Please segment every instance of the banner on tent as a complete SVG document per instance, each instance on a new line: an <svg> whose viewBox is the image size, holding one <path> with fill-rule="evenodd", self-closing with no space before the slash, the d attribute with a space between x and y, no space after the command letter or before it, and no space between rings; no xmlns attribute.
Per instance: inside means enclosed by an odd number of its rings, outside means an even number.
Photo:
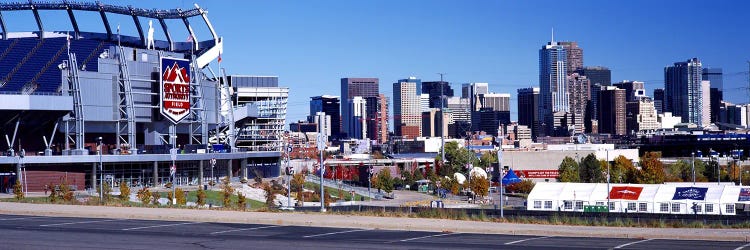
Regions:
<svg viewBox="0 0 750 250"><path fill-rule="evenodd" d="M518 176L519 176L527 178L550 178L548 179L557 178L559 175L558 170L517 170L515 171Z"/></svg>
<svg viewBox="0 0 750 250"><path fill-rule="evenodd" d="M697 200L703 200L705 199L705 195L708 189L709 188L701 187L677 187L673 197L673 200L680 200L684 199Z"/></svg>
<svg viewBox="0 0 750 250"><path fill-rule="evenodd" d="M643 189L643 187L623 186L617 186L612 188L610 192L610 199L615 199L634 200L638 200L639 196Z"/></svg>
<svg viewBox="0 0 750 250"><path fill-rule="evenodd" d="M741 188L740 191L738 199L738 201L750 201L750 188Z"/></svg>

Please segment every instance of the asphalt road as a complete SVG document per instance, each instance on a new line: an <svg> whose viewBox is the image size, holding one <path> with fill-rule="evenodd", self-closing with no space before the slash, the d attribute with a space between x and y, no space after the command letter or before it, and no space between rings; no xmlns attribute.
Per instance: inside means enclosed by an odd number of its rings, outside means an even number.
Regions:
<svg viewBox="0 0 750 250"><path fill-rule="evenodd" d="M0 214L0 249L267 249L446 249L580 249L584 248L603 249L750 249L750 243L744 242L605 238L562 237L458 233L446 232L401 231L369 229L266 225L260 224L212 223L175 221L59 217L51 217L8 215Z"/></svg>

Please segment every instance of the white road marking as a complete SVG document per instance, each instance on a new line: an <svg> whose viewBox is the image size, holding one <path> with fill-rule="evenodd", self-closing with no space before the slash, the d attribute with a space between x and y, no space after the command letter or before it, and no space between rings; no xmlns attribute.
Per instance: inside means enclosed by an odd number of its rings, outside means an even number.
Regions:
<svg viewBox="0 0 750 250"><path fill-rule="evenodd" d="M652 240L655 240L653 239L646 239L644 240L643 240L627 243L614 247L614 249L618 249L635 244L636 244Z"/></svg>
<svg viewBox="0 0 750 250"><path fill-rule="evenodd" d="M399 242L403 242L415 240L421 239L434 237L438 237L450 235L460 234L462 233L443 233L445 234L440 234L424 236L420 237L411 238L400 240L399 241Z"/></svg>
<svg viewBox="0 0 750 250"><path fill-rule="evenodd" d="M201 222L187 222L185 223L169 224L161 225L147 226L130 228L122 229L123 231L134 230L144 229L148 228L165 227L183 225L196 224L203 223Z"/></svg>
<svg viewBox="0 0 750 250"><path fill-rule="evenodd" d="M545 237L540 237L530 238L514 241L505 243L505 245L510 245L514 244L531 240L541 239L550 238L554 236L543 236Z"/></svg>
<svg viewBox="0 0 750 250"><path fill-rule="evenodd" d="M750 243L748 243L746 244L741 246L734 249L735 250L740 250L745 248L746 247L750 246Z"/></svg>
<svg viewBox="0 0 750 250"><path fill-rule="evenodd" d="M29 219L40 218L38 217L17 217L13 218L4 218L0 219L0 221L17 220Z"/></svg>
<svg viewBox="0 0 750 250"><path fill-rule="evenodd" d="M119 219L109 219L111 220L107 220L89 221L80 221L76 222L60 223L51 224L39 225L42 227L56 226L65 225L79 224L94 223L101 222L114 221L121 220Z"/></svg>
<svg viewBox="0 0 750 250"><path fill-rule="evenodd" d="M215 232L209 233L212 235L226 233L230 232L245 231L261 229L270 228L281 227L283 226L264 226L260 227L248 228L237 229L222 231Z"/></svg>
<svg viewBox="0 0 750 250"><path fill-rule="evenodd" d="M372 230L370 229L355 229L357 230L352 230L336 232L320 234L303 236L303 238L309 238L323 236L338 234L350 233L354 232L365 231Z"/></svg>

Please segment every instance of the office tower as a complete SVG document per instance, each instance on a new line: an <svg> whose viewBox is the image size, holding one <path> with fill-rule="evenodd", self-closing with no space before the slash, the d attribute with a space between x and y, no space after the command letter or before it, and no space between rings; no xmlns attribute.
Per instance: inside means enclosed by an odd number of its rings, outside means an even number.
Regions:
<svg viewBox="0 0 750 250"><path fill-rule="evenodd" d="M706 80L710 81L710 109L711 113L710 120L713 123L718 121L719 111L723 97L723 74L721 68L704 68L702 74L702 80Z"/></svg>
<svg viewBox="0 0 750 250"><path fill-rule="evenodd" d="M626 120L626 131L631 134L643 131L655 130L661 128L661 125L658 121L658 115L654 106L654 103L652 99L648 97L644 97L632 102L626 102L626 113L627 111Z"/></svg>
<svg viewBox="0 0 750 250"><path fill-rule="evenodd" d="M487 94L489 93L488 83L468 83L462 85L462 97L469 100L472 130L478 130L479 119L478 112L481 108L480 95Z"/></svg>
<svg viewBox="0 0 750 250"><path fill-rule="evenodd" d="M317 112L323 112L330 117L331 128L330 135L335 138L339 137L341 132L340 100L338 96L324 95L322 96L317 96L311 97L310 106L310 114L308 117L308 122L313 122L316 116Z"/></svg>
<svg viewBox="0 0 750 250"><path fill-rule="evenodd" d="M388 99L385 95L381 93L378 98L378 107L376 119L377 123L377 131L376 129L377 139L378 143L385 143L388 139L388 115L389 115L388 111L389 107L388 103Z"/></svg>
<svg viewBox="0 0 750 250"><path fill-rule="evenodd" d="M538 114L537 116L539 101L539 88L522 88L517 90L517 96L518 124L523 125L531 129L531 136L535 139L538 132Z"/></svg>
<svg viewBox="0 0 750 250"><path fill-rule="evenodd" d="M421 133L421 114L420 95L417 87L421 85L421 80L414 77L410 77L407 79L403 79L393 84L393 93L394 131L396 135L411 138L419 137Z"/></svg>
<svg viewBox="0 0 750 250"><path fill-rule="evenodd" d="M469 99L465 98L457 97L451 97L447 99L446 109L446 113L450 114L451 119L447 121L449 121L448 126L449 136L456 138L463 138L466 134L467 131L471 131L471 115L470 110Z"/></svg>
<svg viewBox="0 0 750 250"><path fill-rule="evenodd" d="M378 78L341 78L341 108L342 134L346 134L348 137L353 138L351 135L353 131L350 126L354 126L355 121L349 116L343 115L353 113L348 110L350 105L343 105L348 103L353 97L358 96L363 98L372 97L377 97L379 90L379 82ZM372 117L374 117L375 110L369 110L373 113L365 115Z"/></svg>
<svg viewBox="0 0 750 250"><path fill-rule="evenodd" d="M480 108L489 108L496 111L510 111L510 93L488 93L486 94L480 94L479 96Z"/></svg>
<svg viewBox="0 0 750 250"><path fill-rule="evenodd" d="M711 119L712 115L711 111L712 109L710 99L711 96L710 93L711 86L710 81L702 80L701 83L701 92L702 96L700 97L702 101L703 100L701 109L702 111L701 115L702 115L701 119L702 123L698 125L704 127L711 125Z"/></svg>
<svg viewBox="0 0 750 250"><path fill-rule="evenodd" d="M560 112L569 113L569 105L566 75L568 66L567 57L567 53L564 47L553 40L539 50L539 68L540 100L539 120L543 126L542 133L547 133L552 130L558 131L562 129L558 129L550 128L555 124L553 114Z"/></svg>
<svg viewBox="0 0 750 250"><path fill-rule="evenodd" d="M625 135L627 130L626 123L625 90L612 86L605 86L600 91L600 107L598 124L600 133L607 133L617 135Z"/></svg>
<svg viewBox="0 0 750 250"><path fill-rule="evenodd" d="M429 94L424 94L424 93L419 95L420 111L420 112L424 112L429 111L430 107L429 96Z"/></svg>
<svg viewBox="0 0 750 250"><path fill-rule="evenodd" d="M681 116L684 123L692 123L701 126L703 114L702 85L701 87L702 75L702 64L698 58L693 58L685 62L677 62L672 66L665 67L664 71L665 77L665 101L666 107L665 111L671 112L676 116Z"/></svg>
<svg viewBox="0 0 750 250"><path fill-rule="evenodd" d="M498 130L505 125L510 124L510 111L496 111L489 108L481 108L477 113L479 118L478 129L479 131L483 131L490 135L497 136L498 134Z"/></svg>
<svg viewBox="0 0 750 250"><path fill-rule="evenodd" d="M604 86L611 86L611 72L609 68L601 66L586 66L576 71L579 75L587 77L590 81L592 85L597 84Z"/></svg>
<svg viewBox="0 0 750 250"><path fill-rule="evenodd" d="M317 112L314 118L313 123L318 124L315 128L322 128L322 131L316 131L329 137L332 136L333 126L333 122L332 117L324 112ZM324 121L319 121L322 119Z"/></svg>
<svg viewBox="0 0 750 250"><path fill-rule="evenodd" d="M568 76L568 82L570 109L573 116L574 133L585 133L585 125L584 123L588 105L590 101L590 82L585 76L581 76L577 73L573 73Z"/></svg>
<svg viewBox="0 0 750 250"><path fill-rule="evenodd" d="M422 82L421 93L429 95L429 108L441 108L441 87L442 89L442 94L446 99L450 97L454 96L454 90L450 87L450 83L443 81L436 81L432 82Z"/></svg>
<svg viewBox="0 0 750 250"><path fill-rule="evenodd" d="M665 108L664 100L664 89L656 88L658 89L654 89L653 93L654 105L656 109L658 114L662 114L663 113Z"/></svg>
<svg viewBox="0 0 750 250"><path fill-rule="evenodd" d="M350 113L345 116L351 119L349 138L356 139L364 139L368 138L367 123L367 115L368 113L366 107L367 107L365 99L359 96L355 96L348 101L348 109L347 109Z"/></svg>
<svg viewBox="0 0 750 250"><path fill-rule="evenodd" d="M431 137L448 136L447 132L448 130L448 123L443 122L447 117L440 109L432 108L428 111L422 113L422 136Z"/></svg>
<svg viewBox="0 0 750 250"><path fill-rule="evenodd" d="M300 121L290 123L289 126L289 131L294 132L306 133L315 132L317 133L318 127L317 123L304 120L298 120Z"/></svg>
<svg viewBox="0 0 750 250"><path fill-rule="evenodd" d="M577 42L571 41L562 41L557 43L562 46L563 46L566 51L566 59L567 63L566 74L568 75L573 73L578 70L582 69L584 64L583 61L583 49L578 46Z"/></svg>
<svg viewBox="0 0 750 250"><path fill-rule="evenodd" d="M625 90L626 102L635 102L640 98L645 96L645 87L644 82L624 80L624 81L612 84L612 85L621 89Z"/></svg>

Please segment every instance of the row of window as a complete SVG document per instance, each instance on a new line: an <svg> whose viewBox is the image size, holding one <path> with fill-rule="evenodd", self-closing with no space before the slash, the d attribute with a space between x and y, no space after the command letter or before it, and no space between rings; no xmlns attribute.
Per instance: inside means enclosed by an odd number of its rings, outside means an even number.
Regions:
<svg viewBox="0 0 750 250"><path fill-rule="evenodd" d="M681 203L671 203L659 203L659 212L670 212L670 207L672 213L677 213L681 212ZM640 202L642 203L631 202L627 202L627 211L648 212L648 203ZM575 206L575 210L583 210L583 201L563 201L563 210L574 210L574 204ZM552 209L552 201L534 201L533 206L536 209L542 209L542 204L544 205L544 209ZM735 213L735 204L726 204L726 213L731 214ZM714 204L705 204L705 213L714 213ZM615 202L609 202L608 206L610 211L615 211ZM696 204L695 208L695 212L702 213L702 206ZM596 202L596 205L603 206L605 202Z"/></svg>

